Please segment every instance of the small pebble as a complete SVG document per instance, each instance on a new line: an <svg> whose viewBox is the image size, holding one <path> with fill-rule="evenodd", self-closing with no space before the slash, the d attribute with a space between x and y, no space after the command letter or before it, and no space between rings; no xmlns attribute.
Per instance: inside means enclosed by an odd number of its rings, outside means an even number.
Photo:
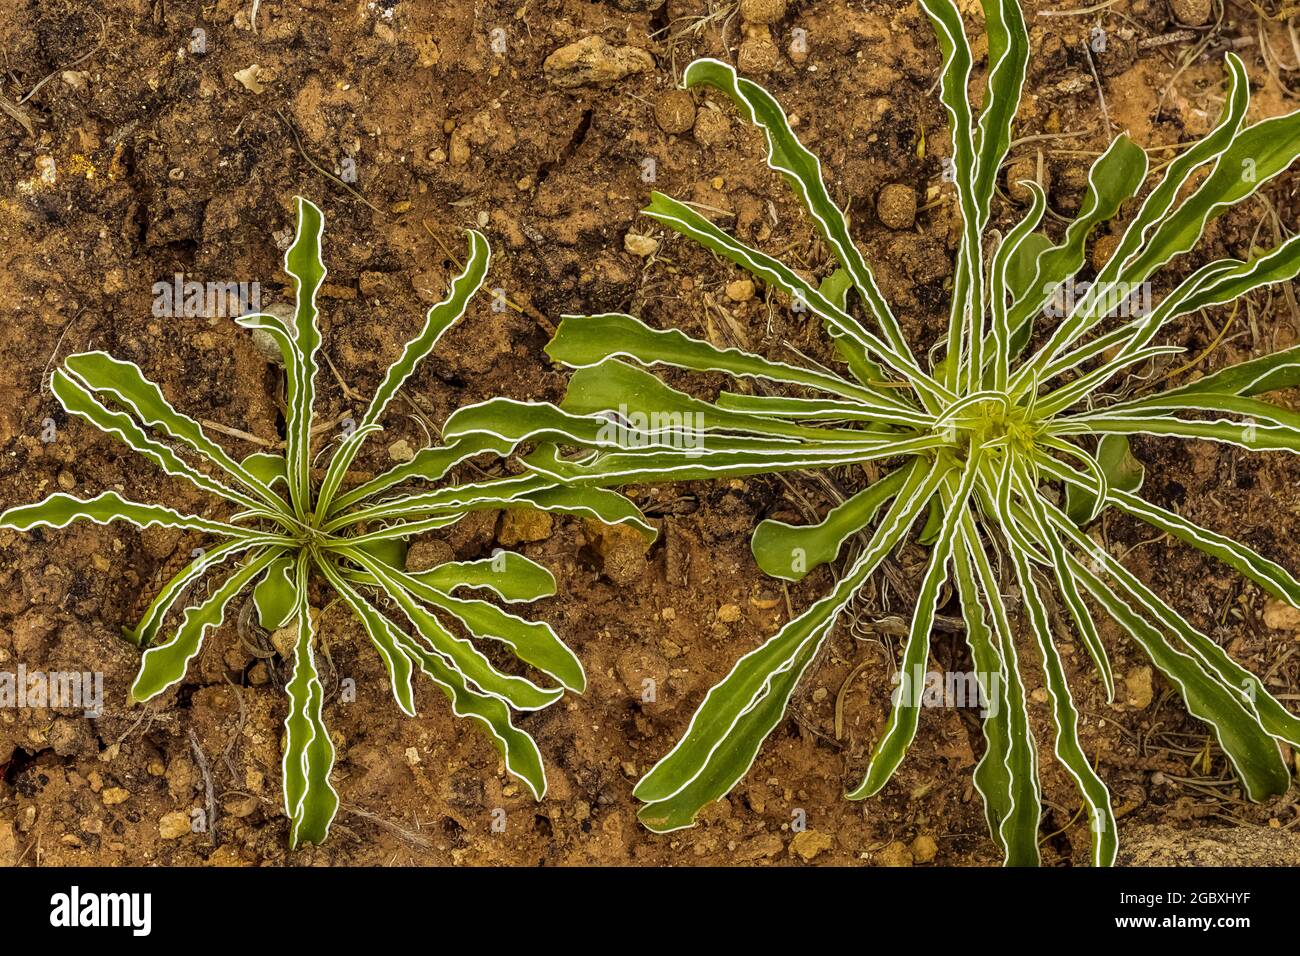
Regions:
<svg viewBox="0 0 1300 956"><path fill-rule="evenodd" d="M1179 22L1191 26L1201 26L1209 21L1212 11L1211 0L1171 0L1171 7L1174 17Z"/></svg>
<svg viewBox="0 0 1300 956"><path fill-rule="evenodd" d="M389 445L387 450L390 459L396 462L408 462L414 459L416 454L414 450L406 439L398 439Z"/></svg>
<svg viewBox="0 0 1300 956"><path fill-rule="evenodd" d="M822 853L832 848L833 842L831 835L814 830L805 830L796 834L789 845L789 853L808 863Z"/></svg>
<svg viewBox="0 0 1300 956"><path fill-rule="evenodd" d="M162 838L168 840L181 838L191 832L191 823L189 811L179 810L164 815L159 822L159 831Z"/></svg>
<svg viewBox="0 0 1300 956"><path fill-rule="evenodd" d="M624 237L624 247L629 253L644 258L654 254L659 249L659 242L654 238L629 232Z"/></svg>
<svg viewBox="0 0 1300 956"><path fill-rule="evenodd" d="M676 134L687 132L693 127L695 120L695 105L690 93L683 89L672 89L661 94L655 102L654 115L656 123L665 133Z"/></svg>
<svg viewBox="0 0 1300 956"><path fill-rule="evenodd" d="M899 230L911 228L915 221L917 206L916 191L907 185L894 183L884 186L877 197L877 214L883 224L892 229Z"/></svg>
<svg viewBox="0 0 1300 956"><path fill-rule="evenodd" d="M740 0L740 12L742 21L749 24L770 24L778 22L785 17L787 8L787 0Z"/></svg>
<svg viewBox="0 0 1300 956"><path fill-rule="evenodd" d="M755 291L755 287L753 281L747 278L736 280L727 284L725 291L728 298L735 302L743 302L753 298Z"/></svg>
<svg viewBox="0 0 1300 956"><path fill-rule="evenodd" d="M911 846L911 852L915 863L922 864L929 863L935 859L938 849L936 841L929 835L921 834L914 839Z"/></svg>

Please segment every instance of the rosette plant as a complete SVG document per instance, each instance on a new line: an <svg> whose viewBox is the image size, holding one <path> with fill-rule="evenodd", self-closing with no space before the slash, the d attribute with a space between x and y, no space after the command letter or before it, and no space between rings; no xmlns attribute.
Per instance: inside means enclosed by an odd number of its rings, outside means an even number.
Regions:
<svg viewBox="0 0 1300 956"><path fill-rule="evenodd" d="M218 539L168 582L126 636L145 651L130 694L133 701L149 701L181 682L210 628L221 625L233 600L248 588L264 629L297 626L283 757L283 789L292 845L325 840L339 801L329 778L336 753L323 720L324 692L315 662L316 628L309 604L309 581L317 572L358 619L383 660L396 704L407 716L416 714L412 677L421 671L444 692L455 715L477 721L489 732L508 769L540 800L547 789L542 757L532 736L514 724L511 713L540 710L585 687L585 670L576 656L545 622L527 620L481 597L491 594L505 602L529 602L555 593L555 581L547 569L523 555L501 551L484 560L445 563L426 570L405 570L406 541L416 534L450 526L477 510L532 508L629 523L652 533L626 499L611 490L565 487L534 473L414 490L408 484L434 485L458 463L482 454L508 455L514 446L492 435L474 432L430 448L355 487L345 488L346 475L367 438L379 431L386 407L444 333L460 319L488 271L490 250L485 236L470 230L468 263L387 372L363 416L333 449L319 484L313 480L313 411L321 338L316 297L327 272L321 257L322 211L299 196L296 236L283 261L296 289L296 307L288 321L268 313L241 316L237 323L270 336L282 355L286 381L284 452L234 457L208 436L200 423L176 410L136 365L96 350L72 355L52 374L51 389L62 406L179 478L228 503L230 514L220 519L181 513L164 505L127 500L111 490L86 501L61 492L0 514L0 526L14 529L61 528L77 520L185 529ZM516 660L544 677L537 679L504 671L479 648L485 643L502 643ZM196 596L200 580L212 581L206 596Z"/></svg>
<svg viewBox="0 0 1300 956"><path fill-rule="evenodd" d="M1040 863L1038 750L1029 718L1023 672L1036 664L1046 687L1053 753L1076 783L1090 821L1092 862L1112 864L1118 840L1110 796L1078 738L1079 717L1048 617L1048 588L1057 592L1111 699L1115 683L1095 615L1112 616L1181 694L1190 713L1210 726L1252 800L1287 790L1291 778L1278 741L1300 746L1300 721L1250 673L1080 529L1107 508L1133 516L1234 568L1273 596L1300 607L1300 582L1276 562L1141 497L1124 435L1143 434L1222 442L1255 451L1300 452L1300 415L1255 396L1300 382L1296 348L1233 366L1177 388L1122 399L1105 386L1157 356L1182 351L1159 338L1179 316L1233 301L1260 286L1289 280L1300 271L1300 236L1248 261L1216 260L1196 269L1142 315L1116 314L1128 295L1194 246L1210 222L1288 167L1300 150L1300 113L1243 125L1250 97L1244 64L1229 53L1224 108L1211 133L1179 152L1140 201L1114 252L1084 294L1055 325L1037 319L1061 286L1083 270L1089 234L1144 190L1147 154L1123 134L1093 164L1079 214L1055 241L1040 231L1047 197L1033 181L1028 211L1002 236L989 229L996 184L1010 145L1029 52L1024 20L1015 0L982 0L989 57L981 112L967 100L973 60L961 15L952 0L921 0L943 53L940 95L952 128L951 180L962 223L943 358L932 365L918 358L851 236L848 220L827 191L818 159L800 144L775 97L722 62L698 59L685 71L684 86L720 91L765 135L768 165L785 176L838 266L820 282L728 234L689 206L657 193L644 213L786 294L809 319L823 323L844 366L840 371L726 349L619 314L565 317L547 352L575 370L562 408L495 401L453 415L452 428L545 442L527 461L538 474L573 484L599 485L759 474L875 462L882 476L809 527L764 520L751 538L754 556L766 573L792 581L837 558L849 538L866 532L868 542L827 593L743 658L705 697L678 744L639 781L640 819L656 832L684 827L744 776L836 622L885 557L928 518L918 537L931 548L899 665L902 684L852 800L876 795L889 781L917 732L923 696L913 676L927 670L932 626L950 578L986 701L985 750L974 772L991 833L1009 865ZM668 386L650 370L660 365L769 383L763 390L725 390L708 402ZM1034 661L1017 652L1020 612L1027 620ZM695 415L703 422L703 442L680 440ZM667 425L610 436L611 418L627 429L656 420ZM997 568L1008 568L1014 589L1002 585Z"/></svg>

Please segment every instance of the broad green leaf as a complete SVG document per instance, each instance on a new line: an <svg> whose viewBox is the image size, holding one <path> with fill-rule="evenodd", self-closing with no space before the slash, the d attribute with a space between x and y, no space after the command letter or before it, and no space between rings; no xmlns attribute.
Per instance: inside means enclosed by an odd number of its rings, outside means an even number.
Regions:
<svg viewBox="0 0 1300 956"><path fill-rule="evenodd" d="M724 745L715 751L705 768L683 788L671 796L645 805L638 811L638 820L653 832L664 833L690 826L702 807L725 796L748 771L767 737L783 718L791 696L808 667L816 658L821 640L810 640L805 643L786 666L773 674L767 689L736 721Z"/></svg>
<svg viewBox="0 0 1300 956"><path fill-rule="evenodd" d="M823 328L831 339L838 353L858 382L872 391L878 391L884 396L888 396L888 392L877 387L888 378L885 370L870 357L869 351L856 340L839 332L834 324L823 318ZM818 286L819 293L838 309L848 313L848 293L853 287L852 274L841 266L825 277Z"/></svg>
<svg viewBox="0 0 1300 956"><path fill-rule="evenodd" d="M1087 193L1077 216L1069 225L1061 242L1041 251L1035 262L1032 279L1028 281L1023 295L1014 300L1007 322L1012 330L1011 355L1018 355L1030 338L1034 317L1052 297L1060 284L1075 275L1084 263L1087 241L1096 227L1114 217L1122 204L1138 192L1147 174L1147 153L1121 133L1095 162L1089 172Z"/></svg>
<svg viewBox="0 0 1300 956"><path fill-rule="evenodd" d="M831 510L823 521L815 525L797 526L771 519L760 522L751 539L751 549L760 568L769 575L791 581L801 580L810 570L836 560L844 541L870 524L880 508L898 492L907 477L907 469L901 468L878 480Z"/></svg>
<svg viewBox="0 0 1300 956"><path fill-rule="evenodd" d="M828 373L764 359L735 348L719 349L707 342L692 338L675 329L655 330L632 316L613 313L585 316L564 316L546 351L552 358L576 369L599 365L609 358L625 357L647 366L663 364L699 371L723 372L736 376L802 386L865 403L868 407L887 406L895 412L909 410L906 404L887 394L882 395Z"/></svg>
<svg viewBox="0 0 1300 956"><path fill-rule="evenodd" d="M1106 478L1106 488L1128 492L1135 491L1141 487L1144 477L1144 466L1132 455L1128 438L1121 434L1106 434L1101 437L1095 460ZM1072 484L1066 484L1066 510L1072 520L1081 526L1093 518L1098 504L1097 495ZM1102 498L1106 497L1107 491L1103 489Z"/></svg>
<svg viewBox="0 0 1300 956"><path fill-rule="evenodd" d="M528 602L552 596L556 593L556 581L548 569L523 555L499 549L491 557L472 561L444 563L428 570L409 572L412 577L437 590L450 594L462 588L490 590L506 602Z"/></svg>
<svg viewBox="0 0 1300 956"><path fill-rule="evenodd" d="M542 511L566 514L595 519L609 525L625 524L639 531L649 544L658 537L658 532L654 525L647 521L640 511L628 498L614 491L591 487L567 487L556 485L545 489L525 493L519 501L508 502L505 507L510 509L522 506L523 500Z"/></svg>
<svg viewBox="0 0 1300 956"><path fill-rule="evenodd" d="M283 484L287 489L288 481L286 468L287 462L283 455L269 452L256 452L245 457L241 462L241 466L256 478L267 486L273 489L277 485Z"/></svg>
<svg viewBox="0 0 1300 956"><path fill-rule="evenodd" d="M296 562L292 555L285 553L268 566L262 578L253 588L253 598L257 611L260 626L270 632L285 626L297 610L298 598L296 587Z"/></svg>

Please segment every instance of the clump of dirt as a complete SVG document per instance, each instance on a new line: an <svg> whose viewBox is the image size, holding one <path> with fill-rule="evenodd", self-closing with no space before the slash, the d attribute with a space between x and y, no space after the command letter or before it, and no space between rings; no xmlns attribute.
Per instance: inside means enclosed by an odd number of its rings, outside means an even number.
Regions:
<svg viewBox="0 0 1300 956"><path fill-rule="evenodd" d="M556 401L566 378L541 352L560 314L614 310L772 356L835 360L822 330L732 267L637 215L652 188L694 202L743 238L823 276L831 260L788 190L764 165L761 137L716 95L675 90L683 65L701 54L743 63L793 114L909 337L926 348L944 329L958 221L941 179L949 138L934 83L940 57L915 3L540 0L531 4L219 0L202 8L142 0L15 0L1 15L0 198L0 506L32 501L57 488L91 494L108 488L202 512L213 503L62 412L46 387L48 370L69 352L98 347L135 362L189 414L221 425L231 449L247 454L279 441L281 373L227 315L155 315L156 282L258 282L264 308L291 298L280 264L296 192L317 200L327 215L321 420L353 416L457 268L466 226L485 230L495 249L489 289L408 385L357 469L380 470L395 442L421 447L455 407L497 394ZM591 679L587 693L523 720L547 757L551 794L534 804L479 731L454 720L434 687L419 689L420 717L406 720L391 703L381 663L346 612L319 600L342 811L328 845L289 854L278 782L285 659L232 621L210 635L185 684L146 708L123 703L139 658L119 632L199 540L118 526L0 534L0 669L101 671L107 709L98 720L46 709L0 709L0 864L759 863L995 864L971 775L983 741L973 710L928 709L909 759L878 799L844 801L887 715L899 619L908 617L925 552L905 547L838 630L744 782L693 829L658 838L636 824L632 785L675 741L706 691L737 659L828 588L827 568L787 590L758 572L747 539L759 519L810 520L866 481L859 469L834 472L632 489L663 535L646 554L575 520L526 531L489 514L420 543L430 556L477 558L506 543L551 568L560 592L534 609L578 649ZM1180 26L1163 0L1125 0L1084 16L1030 0L1033 59L1011 164L1048 184L1054 230L1080 206L1089 164L1119 129L1151 149L1153 166L1212 124L1222 99L1222 51L1234 47L1248 62L1261 118L1295 106L1278 23L1233 0L1212 23ZM1078 647L1063 646L1084 720L1083 743L1113 791L1122 828L1295 827L1295 792L1262 805L1246 803L1210 736L1114 628L1103 634L1124 691L1111 706ZM1136 443L1151 499L1294 565L1298 467L1288 457L1149 438ZM1296 694L1296 632L1266 626L1263 595L1211 562L1114 515L1097 529L1116 553L1280 693ZM1186 320L1175 339L1203 361L1180 377L1293 344L1298 311L1289 288ZM1242 256L1296 227L1295 177L1289 174L1219 221L1168 282L1215 256ZM1071 787L1044 744L1046 862L1084 864L1089 840ZM941 615L933 652L940 669L969 670L959 625ZM994 205L999 229L1017 218L1015 175ZM671 374L672 383L709 398L721 379Z"/></svg>

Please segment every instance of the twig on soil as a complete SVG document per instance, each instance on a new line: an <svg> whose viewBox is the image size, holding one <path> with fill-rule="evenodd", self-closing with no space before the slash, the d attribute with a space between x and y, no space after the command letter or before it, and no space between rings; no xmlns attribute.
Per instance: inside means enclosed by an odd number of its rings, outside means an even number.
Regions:
<svg viewBox="0 0 1300 956"><path fill-rule="evenodd" d="M0 92L0 110L8 115L22 126L29 136L34 136L34 127L30 118L26 112L13 103Z"/></svg>
<svg viewBox="0 0 1300 956"><path fill-rule="evenodd" d="M1134 393L1140 393L1178 376L1200 364L1222 343L1227 332L1235 322L1241 300L1237 299L1227 320L1209 345L1196 357L1158 379L1153 379L1136 389Z"/></svg>
<svg viewBox="0 0 1300 956"><path fill-rule="evenodd" d="M1087 41L1083 41L1082 45L1084 49L1090 71L1096 85L1102 118L1105 124L1107 141L1112 138L1112 126L1101 81L1095 65L1090 46Z"/></svg>
<svg viewBox="0 0 1300 956"><path fill-rule="evenodd" d="M1197 39L1198 35L1194 30L1179 30L1171 33L1162 34L1143 38L1136 43L1137 49L1143 51L1160 47L1177 44Z"/></svg>
<svg viewBox="0 0 1300 956"><path fill-rule="evenodd" d="M1086 15L1102 11L1114 5L1119 0L1104 0L1104 2L1089 7L1060 11L1051 10L1045 11L1038 11L1036 16L1045 17L1055 17L1078 16Z"/></svg>
<svg viewBox="0 0 1300 956"><path fill-rule="evenodd" d="M95 17L100 20L101 34L101 40L94 48L78 57L69 63L53 71L40 80L23 96L17 101L17 105L21 106L33 96L50 80L65 71L70 70L105 48L107 36L107 21L96 12Z"/></svg>
<svg viewBox="0 0 1300 956"><path fill-rule="evenodd" d="M195 731L192 727L187 730L193 755L203 780L207 812L207 823L210 842L213 847L219 846L216 822L216 805L213 785L206 758L201 748Z"/></svg>
<svg viewBox="0 0 1300 956"><path fill-rule="evenodd" d="M343 378L332 361L327 351L322 350L322 353L331 371L342 390L345 399L360 403L364 403L364 397L351 388Z"/></svg>
<svg viewBox="0 0 1300 956"><path fill-rule="evenodd" d="M269 441L244 430L203 418L199 423L205 428L270 449L280 449L284 447L284 441ZM347 415L341 415L335 419L315 425L311 431L312 435L317 435L331 430L335 428L351 416Z"/></svg>
<svg viewBox="0 0 1300 956"><path fill-rule="evenodd" d="M268 441L247 431L203 418L201 425L205 428L232 437L236 438L264 447L270 448L277 447L280 443Z"/></svg>
<svg viewBox="0 0 1300 956"><path fill-rule="evenodd" d="M843 716L844 702L849 688L858 675L869 665L875 663L869 656L855 666L842 683L836 695L834 711L834 737L838 741L843 739Z"/></svg>
<svg viewBox="0 0 1300 956"><path fill-rule="evenodd" d="M54 362L69 329L76 320L85 310L81 309L72 317L64 327L44 368L41 377L41 387L40 391L43 393L48 389L48 380L50 369Z"/></svg>
<svg viewBox="0 0 1300 956"><path fill-rule="evenodd" d="M243 731L246 721L247 711L240 686L230 679L224 672L223 676L235 694L239 709L239 717L236 725L221 755L233 780L238 780L231 754Z"/></svg>
<svg viewBox="0 0 1300 956"><path fill-rule="evenodd" d="M367 199L357 190L319 165L307 152L304 147L295 126L280 109L276 108L275 112L288 129L299 152L310 166L320 174L342 188L383 218L388 218L386 214Z"/></svg>
<svg viewBox="0 0 1300 956"><path fill-rule="evenodd" d="M436 852L436 847L430 842L418 834L391 821L349 804L340 802L339 808L345 812L362 818L378 825L399 837L402 841L415 848L431 853Z"/></svg>

